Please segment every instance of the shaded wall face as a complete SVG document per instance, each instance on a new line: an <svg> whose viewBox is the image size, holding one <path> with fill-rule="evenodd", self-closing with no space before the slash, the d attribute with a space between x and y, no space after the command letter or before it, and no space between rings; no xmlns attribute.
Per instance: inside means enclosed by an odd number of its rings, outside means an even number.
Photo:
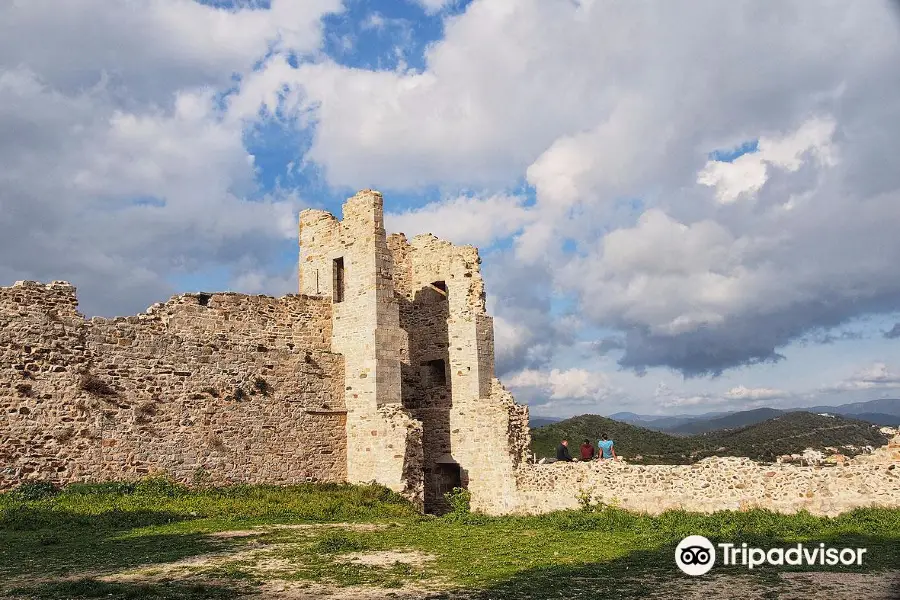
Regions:
<svg viewBox="0 0 900 600"><path fill-rule="evenodd" d="M477 268L478 258L474 248L457 246L430 236L418 236L408 243L403 235L391 235L388 240L394 263L394 286L400 305L400 324L408 339L408 351L401 363L403 404L423 425L425 507L430 511L440 512L447 507L443 495L454 488L467 485L470 465L459 458L467 455L465 439L467 424L454 419L454 409L472 404L475 409L480 395L480 378L492 370L492 347L487 358L479 353L475 323L484 316L483 287ZM454 439L461 436L463 442L454 444Z"/></svg>
<svg viewBox="0 0 900 600"><path fill-rule="evenodd" d="M77 302L71 286L26 285L0 289L0 464L0 486L10 486L23 479L48 479L60 482L130 478L163 471L183 481L292 483L310 480L341 481L346 478L343 358L330 352L331 310L328 300L302 297L270 298L223 294L178 297L137 317L85 320L74 310Z"/></svg>
<svg viewBox="0 0 900 600"><path fill-rule="evenodd" d="M447 322L450 311L446 293L430 285L417 291L412 300L399 296L401 327L407 332L409 341L408 361L402 364L402 395L404 407L422 423L424 496L426 510L437 513L445 507L443 494L462 484L457 472L438 461L451 455L450 410L452 403L452 389L449 368L449 338Z"/></svg>

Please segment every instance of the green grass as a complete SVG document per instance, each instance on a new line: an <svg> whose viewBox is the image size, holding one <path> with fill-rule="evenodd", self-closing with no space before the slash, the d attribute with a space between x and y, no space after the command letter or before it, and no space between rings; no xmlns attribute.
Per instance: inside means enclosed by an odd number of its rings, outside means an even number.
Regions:
<svg viewBox="0 0 900 600"><path fill-rule="evenodd" d="M456 511L443 517L422 516L398 496L381 487L340 485L250 486L189 490L160 479L137 484L72 485L60 492L34 485L17 493L0 494L0 594L39 598L234 598L251 594L272 579L299 585L370 585L391 590L407 585L431 586L439 598L443 590L466 589L476 598L595 598L604 595L635 599L663 591L673 598L694 582L676 570L673 559L676 543L689 534L701 534L715 541L746 542L764 548L803 542L869 548L863 567L820 567L803 569L874 573L900 565L900 510L860 509L835 518L818 518L805 513L787 516L760 510L706 515L673 511L654 517L603 506L530 517L490 517L468 514L461 503ZM788 592L776 573L798 568L761 569L755 572L717 567L715 572L754 582L775 594ZM413 551L431 558L423 564L388 560L379 565L354 563L352 554ZM176 561L219 552L220 558L206 564L171 567ZM138 568L145 569L143 580L103 579ZM252 532L237 536L211 535L236 530ZM324 526L338 522L356 523L360 527ZM293 529L276 525L324 524Z"/></svg>

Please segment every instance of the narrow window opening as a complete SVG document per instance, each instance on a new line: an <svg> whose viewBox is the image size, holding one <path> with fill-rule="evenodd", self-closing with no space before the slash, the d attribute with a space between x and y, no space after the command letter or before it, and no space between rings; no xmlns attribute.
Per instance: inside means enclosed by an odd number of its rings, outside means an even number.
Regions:
<svg viewBox="0 0 900 600"><path fill-rule="evenodd" d="M423 365L425 372L427 383L429 387L440 386L446 386L447 382L445 361L441 359L432 360L424 362Z"/></svg>
<svg viewBox="0 0 900 600"><path fill-rule="evenodd" d="M333 302L338 303L344 301L344 282L345 278L344 261L343 257L334 259L333 264Z"/></svg>
<svg viewBox="0 0 900 600"><path fill-rule="evenodd" d="M446 296L448 293L448 289L445 281L434 281L431 285Z"/></svg>
<svg viewBox="0 0 900 600"><path fill-rule="evenodd" d="M320 295L320 290L319 275L319 271L320 270L316 269L316 295Z"/></svg>
<svg viewBox="0 0 900 600"><path fill-rule="evenodd" d="M211 298L211 294L205 293L200 293L198 296L198 301L199 305L204 306L208 306L209 301Z"/></svg>

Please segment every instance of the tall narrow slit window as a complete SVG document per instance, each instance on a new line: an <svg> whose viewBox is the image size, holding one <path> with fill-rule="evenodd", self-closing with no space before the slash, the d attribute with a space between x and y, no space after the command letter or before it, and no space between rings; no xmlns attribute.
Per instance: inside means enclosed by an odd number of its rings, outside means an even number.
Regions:
<svg viewBox="0 0 900 600"><path fill-rule="evenodd" d="M333 302L338 303L344 301L345 283L345 274L344 261L343 257L333 259Z"/></svg>

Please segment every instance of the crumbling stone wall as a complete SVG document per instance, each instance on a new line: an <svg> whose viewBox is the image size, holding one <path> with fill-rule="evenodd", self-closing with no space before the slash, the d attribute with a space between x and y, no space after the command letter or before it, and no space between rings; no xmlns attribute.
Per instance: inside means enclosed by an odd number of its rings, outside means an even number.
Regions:
<svg viewBox="0 0 900 600"><path fill-rule="evenodd" d="M588 495L595 501L614 504L627 509L655 514L672 509L703 512L722 510L739 510L758 507L784 513L806 510L815 515L833 516L856 508L869 506L900 507L900 435L887 445L878 449L871 455L860 457L843 466L815 466L805 467L787 464L765 465L744 458L722 457L705 459L693 465L630 465L615 461L539 464L523 464L518 468L516 504L511 512L499 506L487 511L495 514L513 512L532 514L579 507L579 498Z"/></svg>
<svg viewBox="0 0 900 600"><path fill-rule="evenodd" d="M387 239L394 266L394 289L399 303L400 325L407 336L407 345L402 356L402 400L412 416L423 424L423 470L425 507L431 510L443 510L443 494L458 486L467 487L472 495L472 505L476 510L489 505L504 505L505 499L515 496L515 467L524 456L528 443L527 409L514 403L511 396L494 376L493 324L485 309L485 292L477 249L471 246L457 246L428 234L415 236L408 242L403 234L394 234Z"/></svg>
<svg viewBox="0 0 900 600"><path fill-rule="evenodd" d="M800 467L788 464L762 465L745 459L717 458L686 466L640 466L614 462L529 464L528 407L518 405L494 374L493 321L487 313L477 248L455 245L428 234L412 237L385 234L382 194L366 189L346 201L342 221L323 211L306 210L299 217L299 295L280 298L231 294L187 294L153 306L144 314L127 318L86 320L78 313L75 289L64 281L45 285L25 281L0 290L0 490L27 479L49 479L59 482L122 479L163 471L183 481L286 483L310 480L382 483L430 511L442 509L442 494L456 484L469 488L473 509L490 514L536 513L577 507L583 496L653 513L672 508L701 511L760 506L788 513L801 509L829 515L865 505L900 506L900 436L884 449L840 467Z"/></svg>
<svg viewBox="0 0 900 600"><path fill-rule="evenodd" d="M408 347L407 339L399 323L399 309L393 286L393 259L388 249L383 217L383 200L381 194L366 189L348 200L343 207L343 219L339 220L325 211L305 210L299 216L300 267L299 286L302 294L327 296L333 300L331 348L345 357L345 393L347 412L347 476L350 483L377 481L403 494L418 505L422 503L422 473L421 424L403 410L401 386L401 359Z"/></svg>
<svg viewBox="0 0 900 600"><path fill-rule="evenodd" d="M151 307L145 314L126 318L85 320L77 311L75 289L63 281L45 285L23 281L0 292L0 488L28 479L48 479L60 482L130 478L163 471L185 482L200 477L215 483L238 482L290 483L310 480L341 481L346 479L343 357L331 352L331 307L328 299L294 296L279 299L233 294L188 294Z"/></svg>

